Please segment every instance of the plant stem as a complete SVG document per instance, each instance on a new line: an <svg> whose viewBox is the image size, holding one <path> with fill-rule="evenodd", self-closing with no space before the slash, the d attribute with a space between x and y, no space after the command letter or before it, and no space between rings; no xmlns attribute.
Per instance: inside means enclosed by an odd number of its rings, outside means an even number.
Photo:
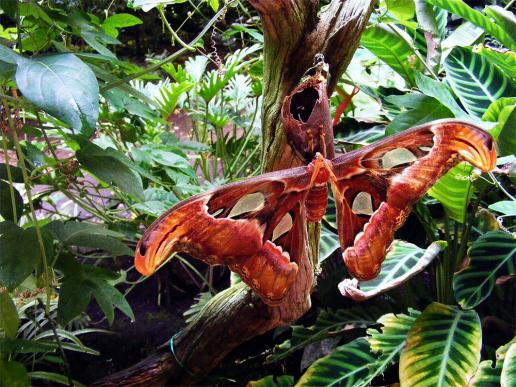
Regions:
<svg viewBox="0 0 516 387"><path fill-rule="evenodd" d="M139 72L130 75L122 79L113 82L101 88L100 92L102 93L110 89L124 84L132 80L159 69L162 65L172 61L186 52L191 51L184 47L170 55L161 61ZM215 24L220 16L225 12L227 7L236 0L232 0L227 3L215 14L201 31L189 44L189 46L193 46L203 37L213 24Z"/></svg>
<svg viewBox="0 0 516 387"><path fill-rule="evenodd" d="M157 8L161 18L166 27L172 36L181 46L190 51L195 51L195 48L191 46L186 43L179 37L170 24L166 18L164 11L164 7L162 6L158 6Z"/></svg>
<svg viewBox="0 0 516 387"><path fill-rule="evenodd" d="M25 163L25 159L19 141L16 127L11 116L11 111L6 100L2 100L3 105L8 119L9 125L13 134L13 139L15 146L25 186L28 201L31 213L32 221L34 225L43 263L45 280L44 281L47 296L45 310L48 313L50 305L51 292L50 283L50 275L43 238L37 219L32 197L30 182Z"/></svg>
<svg viewBox="0 0 516 387"><path fill-rule="evenodd" d="M9 183L9 189L14 223L18 224L18 220L16 204L14 190L12 174L10 164L10 159L8 154L7 143L5 136L5 133L2 133L2 140L5 159L6 170Z"/></svg>

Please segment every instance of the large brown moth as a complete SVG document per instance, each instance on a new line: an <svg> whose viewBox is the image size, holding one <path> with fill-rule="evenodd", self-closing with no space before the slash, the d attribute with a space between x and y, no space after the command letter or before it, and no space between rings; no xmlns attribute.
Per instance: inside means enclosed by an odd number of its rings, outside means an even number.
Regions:
<svg viewBox="0 0 516 387"><path fill-rule="evenodd" d="M375 277L398 228L404 223L412 207L443 174L463 160L486 172L494 168L496 160L495 144L488 133L472 124L455 120L434 121L386 138L355 151L333 158L331 127L324 75L320 71L302 83L318 92L315 103L309 103L309 112L292 104L297 94L306 92L306 88L297 89L286 99L282 114L288 141L297 156L303 160L311 160L308 165L277 171L223 186L214 190L194 196L173 206L147 229L136 247L135 263L137 270L144 275L150 275L174 252L184 252L209 264L226 264L270 306L281 302L296 279L298 269L297 260L307 247L306 221L319 222L325 213L327 202L327 184L331 185L336 203L339 238L344 261L351 275L364 281Z"/></svg>

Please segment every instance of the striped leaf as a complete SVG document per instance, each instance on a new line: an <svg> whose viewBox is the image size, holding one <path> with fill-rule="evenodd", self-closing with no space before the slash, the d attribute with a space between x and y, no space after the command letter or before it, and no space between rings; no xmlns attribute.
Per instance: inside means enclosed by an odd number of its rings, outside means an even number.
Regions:
<svg viewBox="0 0 516 387"><path fill-rule="evenodd" d="M422 68L422 64L414 54L413 43L408 35L403 31L394 25L388 25L380 22L380 24L368 26L361 37L361 44L389 66L403 77L411 86L415 86L414 71Z"/></svg>
<svg viewBox="0 0 516 387"><path fill-rule="evenodd" d="M340 245L339 238L336 232L330 229L330 228L323 224L321 228L319 243L319 263L323 262L327 258L333 254L336 250L340 249Z"/></svg>
<svg viewBox="0 0 516 387"><path fill-rule="evenodd" d="M294 385L294 378L289 375L283 375L279 376L269 375L261 379L254 381L249 381L247 384L248 387L289 387Z"/></svg>
<svg viewBox="0 0 516 387"><path fill-rule="evenodd" d="M515 338L511 342L497 349L496 354L496 364L493 366L492 360L487 360L480 362L479 366L469 384L470 387L499 387L501 384L501 375L504 364L504 360L506 357L507 352L509 348L516 346ZM514 352L512 355L514 362ZM516 380L513 375L513 380Z"/></svg>
<svg viewBox="0 0 516 387"><path fill-rule="evenodd" d="M413 244L398 240L395 240L381 267L379 275L372 280L359 282L355 279L346 279L339 284L339 289L343 295L358 301L365 300L392 289L403 283L427 267L439 253L445 244L444 242L434 242L425 250Z"/></svg>
<svg viewBox="0 0 516 387"><path fill-rule="evenodd" d="M361 386L367 385L376 377L380 375L392 364L398 361L401 353L405 345L407 334L420 314L419 310L409 309L409 315L403 314L387 314L382 316L377 322L382 324L381 331L371 328L367 330L369 337L367 338L371 347L371 351L379 356L376 362L370 367L372 372L363 382Z"/></svg>
<svg viewBox="0 0 516 387"><path fill-rule="evenodd" d="M516 149L516 133L514 125L516 121L516 105L514 104L502 108L498 117L498 122L490 131L491 135L495 138L498 154L500 156L509 156L514 154Z"/></svg>
<svg viewBox="0 0 516 387"><path fill-rule="evenodd" d="M503 71L505 75L512 78L516 77L515 68L516 70L516 53L513 51L508 51L502 52L498 51L486 46L482 45L478 45L473 47L473 52L485 57L492 63L499 67Z"/></svg>
<svg viewBox="0 0 516 387"><path fill-rule="evenodd" d="M502 370L500 379L500 383L502 387L514 387L516 382L516 343L512 343L505 357Z"/></svg>
<svg viewBox="0 0 516 387"><path fill-rule="evenodd" d="M464 308L472 308L478 305L489 296L495 285L497 277L504 275L511 275L516 273L515 269L516 249L516 238L511 234L501 231L492 231L483 235L473 243L468 251L469 263L465 268L454 275L453 286L457 302Z"/></svg>
<svg viewBox="0 0 516 387"><path fill-rule="evenodd" d="M351 325L359 327L367 327L375 324L377 319L382 315L382 311L378 308L366 308L359 307L344 310L344 309L333 311L321 311L314 325L308 327L297 325L292 326L292 338L275 347L274 354L267 358L267 362L273 362L284 359L297 351L302 349L308 345L322 340L330 336L334 337L344 330L345 325Z"/></svg>
<svg viewBox="0 0 516 387"><path fill-rule="evenodd" d="M447 86L443 83L430 78L426 76L421 73L416 73L416 81L417 85L421 92L428 96L436 99L449 109L453 113L456 118L466 118L469 116L462 109L458 104Z"/></svg>
<svg viewBox="0 0 516 387"><path fill-rule="evenodd" d="M368 342L365 338L358 338L350 343L337 347L332 353L318 360L311 365L295 386L345 386L352 387L356 386L367 378L370 372L369 365L375 362L375 358L370 354L370 346Z"/></svg>
<svg viewBox="0 0 516 387"><path fill-rule="evenodd" d="M498 122L503 109L509 106L516 105L516 97L511 97L509 98L501 98L497 100L490 105L485 113L483 114L482 119L483 121ZM515 66L516 69L516 63Z"/></svg>
<svg viewBox="0 0 516 387"><path fill-rule="evenodd" d="M516 43L506 31L482 13L470 7L461 0L426 0L430 3L441 8L445 9L454 14L459 16L468 21L484 29L488 33L495 37L508 48L515 50L516 48Z"/></svg>
<svg viewBox="0 0 516 387"><path fill-rule="evenodd" d="M444 63L447 74L446 78L453 90L469 113L480 117L484 114L490 104L499 98L513 96L516 90L514 83L511 78L507 77L500 69L489 61L486 57L472 52L471 48L465 47L455 47L446 59Z"/></svg>
<svg viewBox="0 0 516 387"><path fill-rule="evenodd" d="M435 184L428 192L428 194L438 200L447 211L450 217L461 223L463 223L465 219L467 206L472 196L472 191L471 182L469 179L473 168L468 164L463 163L454 167Z"/></svg>
<svg viewBox="0 0 516 387"><path fill-rule="evenodd" d="M350 144L365 145L370 144L384 137L385 135L385 130L384 126L380 125L376 125L369 128L358 128L351 126L346 127L346 132L344 133L341 131L335 130L334 135L335 143L337 146L341 143Z"/></svg>
<svg viewBox="0 0 516 387"><path fill-rule="evenodd" d="M428 306L416 320L408 334L407 341L400 358L399 373L401 387L408 386L428 387L461 386L467 386L469 377L474 374L479 362L482 339L480 321L479 317L474 310L463 311L455 307L434 302Z"/></svg>

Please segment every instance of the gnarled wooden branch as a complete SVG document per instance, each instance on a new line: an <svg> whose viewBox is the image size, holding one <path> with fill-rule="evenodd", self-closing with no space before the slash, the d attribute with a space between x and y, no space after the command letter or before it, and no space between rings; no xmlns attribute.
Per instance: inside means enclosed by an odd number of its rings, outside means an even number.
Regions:
<svg viewBox="0 0 516 387"><path fill-rule="evenodd" d="M328 87L329 94L349 63L372 11L373 0L333 0L318 16L319 2L315 0L248 0L260 15L264 32L264 95L262 115L263 129L263 170L269 171L287 168L298 163L287 145L280 118L282 102L297 84L305 71L309 68L316 53L323 53L330 66L331 77ZM308 310L314 277L313 264L317 255L317 227L310 225L310 256L300 257L298 280L282 304L276 307L268 307L243 284L232 287L218 294L175 339L175 352L181 366L172 355L168 346L164 346L156 353L130 368L109 376L96 382L96 386L143 385L156 385L160 384L185 385L210 373L227 354L243 342L283 324L296 320Z"/></svg>

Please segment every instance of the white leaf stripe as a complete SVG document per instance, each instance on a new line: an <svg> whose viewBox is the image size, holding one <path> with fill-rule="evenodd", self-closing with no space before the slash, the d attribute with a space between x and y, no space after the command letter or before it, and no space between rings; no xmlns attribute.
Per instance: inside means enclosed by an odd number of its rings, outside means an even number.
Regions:
<svg viewBox="0 0 516 387"><path fill-rule="evenodd" d="M475 371L480 359L481 337L479 316L473 311L462 311L457 308L433 302L417 319L407 337L407 344L400 358L400 376L401 386L466 386L469 378Z"/></svg>
<svg viewBox="0 0 516 387"><path fill-rule="evenodd" d="M516 244L516 239L510 234L500 231L493 231L485 234L475 241L469 249L468 254L470 261L467 267L461 271L455 274L453 284L456 299L463 308L472 308L476 306L488 297L495 285L496 278L502 275L515 274Z"/></svg>
<svg viewBox="0 0 516 387"><path fill-rule="evenodd" d="M513 81L508 77L495 65L491 63L487 57L472 52L471 48L461 47L455 47L445 61L444 66L447 72L447 80L468 112L479 117L483 115L491 103L502 97L509 97L514 95L515 87Z"/></svg>

